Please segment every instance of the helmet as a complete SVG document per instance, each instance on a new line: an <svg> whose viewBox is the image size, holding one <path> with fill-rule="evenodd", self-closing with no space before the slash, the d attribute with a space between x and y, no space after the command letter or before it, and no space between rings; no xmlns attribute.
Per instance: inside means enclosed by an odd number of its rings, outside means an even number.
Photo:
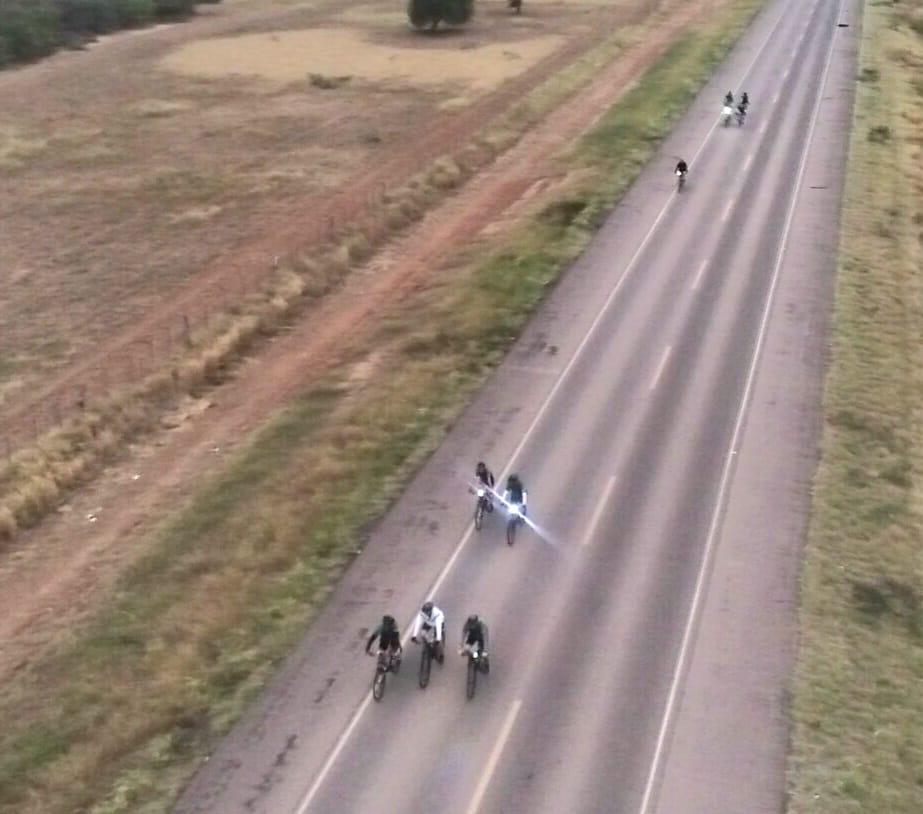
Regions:
<svg viewBox="0 0 923 814"><path fill-rule="evenodd" d="M396 621L392 616L388 615L384 615L382 619L382 627L386 629L393 629L396 625Z"/></svg>
<svg viewBox="0 0 923 814"><path fill-rule="evenodd" d="M433 602L427 600L422 606L421 610L425 615L429 616L432 612L434 607Z"/></svg>
<svg viewBox="0 0 923 814"><path fill-rule="evenodd" d="M479 621L479 617L475 614L470 614L467 620L468 625L476 625Z"/></svg>
<svg viewBox="0 0 923 814"><path fill-rule="evenodd" d="M479 461L476 466L476 474L479 475L486 473L487 469L486 465L483 461Z"/></svg>
<svg viewBox="0 0 923 814"><path fill-rule="evenodd" d="M508 477L508 485L516 485L521 484L520 478L519 478L518 474L514 473Z"/></svg>

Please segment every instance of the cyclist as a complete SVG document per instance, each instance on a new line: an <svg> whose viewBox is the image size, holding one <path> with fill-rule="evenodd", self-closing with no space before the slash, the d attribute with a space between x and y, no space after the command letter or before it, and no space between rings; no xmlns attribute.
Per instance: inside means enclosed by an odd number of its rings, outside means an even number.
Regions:
<svg viewBox="0 0 923 814"><path fill-rule="evenodd" d="M372 632L367 641L365 652L370 655L373 642L378 638L378 652L386 651L391 659L400 659L402 652L400 636L394 617L384 614L380 625Z"/></svg>
<svg viewBox="0 0 923 814"><path fill-rule="evenodd" d="M476 466L475 476L478 484L486 488L487 492L487 512L493 512L492 494L495 484L495 479L493 474L483 461L479 461Z"/></svg>
<svg viewBox="0 0 923 814"><path fill-rule="evenodd" d="M427 601L422 606L414 621L412 632L412 641L416 644L421 636L426 640L434 642L435 657L438 663L442 664L444 660L444 648L445 614L431 601Z"/></svg>
<svg viewBox="0 0 923 814"><path fill-rule="evenodd" d="M459 655L465 656L468 649L476 647L481 657L482 668L485 673L489 671L488 650L488 628L485 622L475 614L471 614L467 619L463 627Z"/></svg>
<svg viewBox="0 0 923 814"><path fill-rule="evenodd" d="M740 108L741 106L745 112L749 105L749 98L747 92L743 92L740 101Z"/></svg>
<svg viewBox="0 0 923 814"><path fill-rule="evenodd" d="M724 100L724 104L727 108L733 106L734 99L733 94L730 90L726 94Z"/></svg>
<svg viewBox="0 0 923 814"><path fill-rule="evenodd" d="M508 477L506 489L504 495L504 501L509 505L515 505L520 507L523 515L527 514L527 492L518 474L514 473Z"/></svg>
<svg viewBox="0 0 923 814"><path fill-rule="evenodd" d="M686 162L681 158L676 165L674 173L678 176L685 176L688 172L688 166Z"/></svg>

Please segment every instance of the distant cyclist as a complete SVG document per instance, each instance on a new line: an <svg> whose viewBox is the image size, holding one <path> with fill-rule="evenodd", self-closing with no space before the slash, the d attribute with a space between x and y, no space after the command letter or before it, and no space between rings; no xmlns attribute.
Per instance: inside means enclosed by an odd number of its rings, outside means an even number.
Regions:
<svg viewBox="0 0 923 814"><path fill-rule="evenodd" d="M684 159L680 159L677 163L675 169L675 174L678 176L685 176L688 172L688 166Z"/></svg>
<svg viewBox="0 0 923 814"><path fill-rule="evenodd" d="M747 92L743 92L740 101L739 106L746 112L749 105L749 98Z"/></svg>
<svg viewBox="0 0 923 814"><path fill-rule="evenodd" d="M724 101L724 105L727 107L732 107L734 102L734 98L733 93L729 90L726 94Z"/></svg>

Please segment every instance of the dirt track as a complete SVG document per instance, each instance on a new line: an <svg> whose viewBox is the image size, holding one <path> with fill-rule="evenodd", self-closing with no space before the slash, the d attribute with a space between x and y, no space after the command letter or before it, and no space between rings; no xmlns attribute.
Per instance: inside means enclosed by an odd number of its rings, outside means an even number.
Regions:
<svg viewBox="0 0 923 814"><path fill-rule="evenodd" d="M502 158L370 263L367 274L358 275L253 359L248 360L234 378L209 395L209 406L144 448L134 450L125 461L72 501L68 509L21 539L0 565L0 678L23 665L98 601L119 571L136 556L148 531L190 485L215 467L215 461L302 388L307 379L348 355L358 324L366 334L406 290L434 284L451 255L498 221L519 201L560 180L553 175L552 157L592 123L667 46L689 21L702 12L703 2L689 3L641 47L632 48ZM235 267L216 265L203 278L151 314L131 332L136 334L194 304ZM280 224L281 231L234 259L240 269L261 259L270 247L299 241L301 223ZM506 89L501 97L491 97L476 115L473 110L453 119L458 126L475 130L489 110L500 112L515 92ZM416 157L407 151L393 157L364 188L373 189L385 173L409 172L416 166ZM352 190L336 200L337 212L361 207L364 199ZM441 143L438 133L426 133L413 148L437 153ZM556 55L554 65L542 65L549 73L569 60ZM67 388L68 377L81 375L74 369L54 385ZM122 335L114 344L132 340Z"/></svg>

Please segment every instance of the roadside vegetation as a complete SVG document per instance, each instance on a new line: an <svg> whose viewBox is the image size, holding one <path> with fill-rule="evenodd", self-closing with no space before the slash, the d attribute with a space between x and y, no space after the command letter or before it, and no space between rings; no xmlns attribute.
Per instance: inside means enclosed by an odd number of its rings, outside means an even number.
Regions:
<svg viewBox="0 0 923 814"><path fill-rule="evenodd" d="M218 0L0 0L0 67L13 63L34 60L48 55L60 48L79 46L99 35L122 29L144 25L156 20L181 18L192 13L197 4L221 2Z"/></svg>
<svg viewBox="0 0 923 814"><path fill-rule="evenodd" d="M790 768L790 811L799 814L871 813L916 814L923 810L923 474L923 375L920 363L923 316L923 166L920 162L923 126L923 2L917 0L866 3L839 259L831 364L826 385L822 458L816 478L813 511L802 580L801 643L793 697L794 732Z"/></svg>
<svg viewBox="0 0 923 814"><path fill-rule="evenodd" d="M473 248L433 284L395 305L377 332L349 348L350 363L313 385L233 456L229 464L158 529L148 554L123 577L116 593L90 623L57 651L22 668L0 691L0 812L56 814L78 810L105 814L164 811L196 764L231 726L303 632L339 575L361 548L365 531L439 441L567 264L576 257L761 4L761 0L733 0L684 36L561 162L573 182L503 237L502 247ZM516 136L513 126L495 136L499 143ZM533 101L545 98L560 92L544 88Z"/></svg>

